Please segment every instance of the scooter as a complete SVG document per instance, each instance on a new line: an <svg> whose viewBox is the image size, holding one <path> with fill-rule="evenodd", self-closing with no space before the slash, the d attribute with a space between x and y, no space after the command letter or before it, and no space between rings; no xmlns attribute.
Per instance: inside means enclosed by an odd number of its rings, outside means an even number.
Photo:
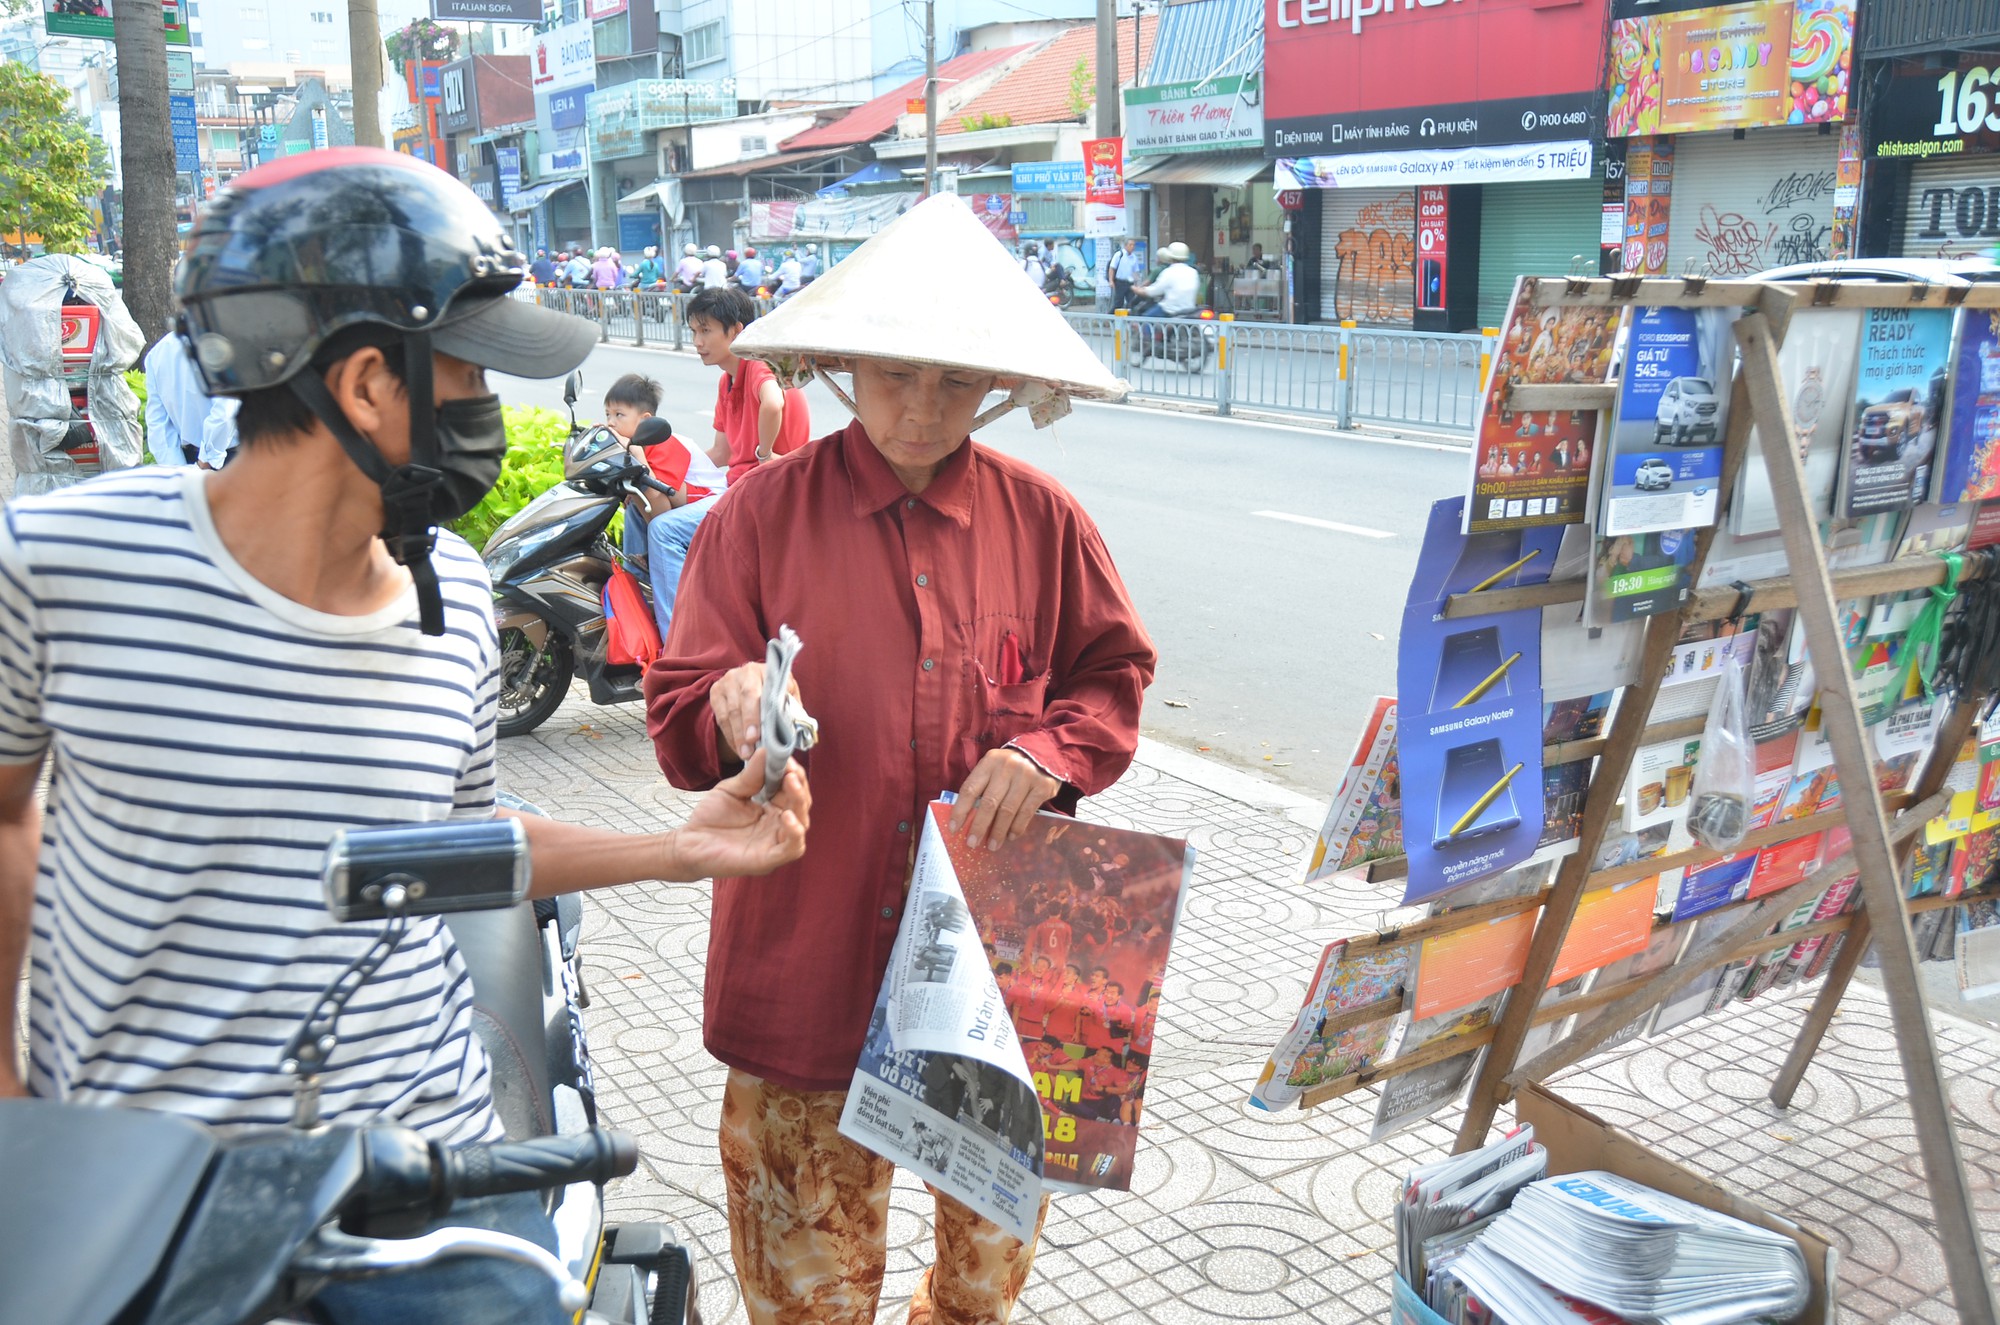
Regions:
<svg viewBox="0 0 2000 1325"><path fill-rule="evenodd" d="M1045 277L1042 287L1043 292L1053 306L1063 310L1071 307L1075 301L1075 280L1073 274L1059 262L1052 262Z"/></svg>
<svg viewBox="0 0 2000 1325"><path fill-rule="evenodd" d="M1214 311L1205 307L1186 313L1159 318L1143 316L1145 310L1157 306L1157 301L1140 295L1134 303L1130 320L1136 355L1141 363L1150 358L1174 364L1191 373L1203 372L1215 351Z"/></svg>
<svg viewBox="0 0 2000 1325"><path fill-rule="evenodd" d="M628 561L605 534L624 501L650 490L672 496L674 490L659 482L610 429L601 425L585 428L576 423L574 405L581 388L581 373L572 373L564 389L571 416L571 436L565 447L564 482L537 496L495 531L482 552L493 582L501 658L498 732L502 737L528 734L548 719L566 696L573 676L585 680L594 704L609 705L639 700L642 669L608 662L603 590L614 569ZM654 417L640 425L671 436L671 425ZM643 573L638 578L651 608L650 587Z"/></svg>
<svg viewBox="0 0 2000 1325"><path fill-rule="evenodd" d="M691 1257L663 1224L606 1224L601 1184L635 1171L638 1151L628 1134L598 1127L579 1008L585 1004L578 951L581 904L573 897L527 903L526 835L516 818L359 830L335 836L323 873L329 910L342 921L383 921L378 941L331 981L279 1054L294 1082L293 1125L223 1139L197 1122L165 1113L27 1100L0 1100L0 1325L61 1321L68 1325L245 1325L303 1316L329 1282L406 1271L465 1256L509 1261L542 1271L585 1325L696 1325ZM445 915L475 986L474 1024L493 1061L493 1095L509 1141L446 1149L399 1125L323 1126L318 1117L318 1074L338 1051L340 1012L420 915ZM421 1233L460 1200L514 1192L541 1192L557 1233L558 1252L491 1230L446 1227Z"/></svg>

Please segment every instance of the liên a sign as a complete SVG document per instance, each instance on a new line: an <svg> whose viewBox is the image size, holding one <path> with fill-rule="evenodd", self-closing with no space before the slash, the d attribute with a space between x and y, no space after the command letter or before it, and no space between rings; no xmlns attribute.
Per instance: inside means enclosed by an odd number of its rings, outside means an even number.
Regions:
<svg viewBox="0 0 2000 1325"><path fill-rule="evenodd" d="M1263 142L1262 76L1253 74L1224 76L1197 82L1169 83L1123 89L1124 125L1128 156L1227 150L1257 150Z"/></svg>

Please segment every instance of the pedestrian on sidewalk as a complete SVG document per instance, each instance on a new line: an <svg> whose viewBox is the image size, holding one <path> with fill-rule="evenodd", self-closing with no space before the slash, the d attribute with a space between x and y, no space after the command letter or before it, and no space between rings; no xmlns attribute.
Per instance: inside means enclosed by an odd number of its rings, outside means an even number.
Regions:
<svg viewBox="0 0 2000 1325"><path fill-rule="evenodd" d="M1111 785L1130 763L1156 655L1093 522L1054 480L969 436L1015 403L1044 425L1065 411L1071 395L1118 399L1118 384L956 195L938 194L919 204L842 262L849 279L814 285L741 333L732 352L781 364L789 376L851 372L853 423L731 488L697 537L670 639L645 678L649 728L668 779L685 789L713 784L752 752L767 632L788 622L806 642L794 671L803 704L821 724L812 759L819 822L806 858L766 881L717 880L707 970L704 1033L707 1050L728 1065L720 1131L734 1262L750 1322L872 1323L884 1274L892 1163L838 1135L838 1122L896 934L915 844L929 803L948 789L960 793L950 830L976 849L1020 836L1043 806L1065 809ZM917 1325L1005 1322L1026 1280L1035 1250L941 1193L934 1208L938 1261L918 1285L908 1316ZM936 272L952 272L955 300L936 300Z"/></svg>
<svg viewBox="0 0 2000 1325"><path fill-rule="evenodd" d="M155 465L177 467L196 465L203 469L221 469L233 455L238 441L236 423L238 401L229 395L210 397L185 342L178 335L167 335L156 342L143 361L147 395L145 407L146 444Z"/></svg>
<svg viewBox="0 0 2000 1325"><path fill-rule="evenodd" d="M1115 290L1115 308L1130 310L1132 303L1133 287L1145 273L1145 263L1138 253L1136 239L1127 238L1112 260L1111 274Z"/></svg>

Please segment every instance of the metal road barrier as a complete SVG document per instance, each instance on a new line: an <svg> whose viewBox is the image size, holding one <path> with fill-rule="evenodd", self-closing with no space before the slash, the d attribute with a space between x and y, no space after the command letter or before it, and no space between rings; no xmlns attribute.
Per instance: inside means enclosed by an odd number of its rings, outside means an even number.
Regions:
<svg viewBox="0 0 2000 1325"><path fill-rule="evenodd" d="M1065 317L1110 370L1130 382L1134 397L1207 405L1224 416L1234 411L1303 415L1329 420L1337 427L1403 427L1470 438L1477 418L1479 388L1488 338L1478 334L1419 333L1340 326L1236 322L1226 315L1210 320L1142 318L1121 314L1065 312Z"/></svg>
<svg viewBox="0 0 2000 1325"><path fill-rule="evenodd" d="M1127 380L1136 399L1170 401L1227 415L1234 411L1313 417L1343 429L1361 427L1402 428L1471 439L1477 419L1480 384L1490 358L1494 335L1407 332L1343 326L1235 322L1228 314L1208 321L1066 311L1064 317L1112 373ZM680 350L692 347L685 314L690 295L659 291L604 291L544 287L519 291L520 297L596 321L603 341ZM772 300L758 299L760 315L770 311Z"/></svg>

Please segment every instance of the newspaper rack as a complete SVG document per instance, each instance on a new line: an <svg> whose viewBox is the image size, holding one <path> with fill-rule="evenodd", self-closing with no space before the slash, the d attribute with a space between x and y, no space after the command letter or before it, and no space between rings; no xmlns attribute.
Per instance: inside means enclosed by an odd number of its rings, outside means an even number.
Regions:
<svg viewBox="0 0 2000 1325"><path fill-rule="evenodd" d="M1984 697L1959 695L1910 791L1883 795L1875 784L1849 668L1819 670L1821 723L1844 795L1840 811L1775 824L1746 838L1739 851L1799 838L1844 822L1852 834L1849 850L1789 887L1706 913L1734 916L1735 924L1664 970L1554 1001L1509 997L1494 1024L1305 1090L1305 1108L1483 1045L1488 1049L1473 1084L1455 1149L1462 1152L1485 1144L1501 1102L1585 1057L1622 1027L1702 975L1773 948L1770 924L1858 867L1860 906L1849 913L1783 933L1787 941L1847 933L1769 1095L1787 1108L1861 960L1874 938L1948 1276L1960 1320L1996 1325L1996 1311L1912 939L1911 915L1979 900L1987 891L1906 900L1901 879L1914 839L1949 800L1942 788ZM1719 507L1726 512L1755 426L1776 502L1789 575L1693 593L1680 609L1647 618L1638 671L1601 738L1546 747L1547 762L1598 761L1583 805L1578 846L1539 893L1461 908L1409 925L1348 939L1348 952L1447 933L1502 917L1540 910L1518 989L1546 990L1581 899L1591 889L1718 859L1723 853L1699 849L1593 871L1636 752L1647 743L1700 734L1702 718L1648 725L1669 655L1686 625L1795 606L1813 658L1844 657L1836 619L1836 601L1942 584L1945 565L1932 556L1830 574L1809 503L1776 354L1794 306L2000 309L2000 284L1951 289L1919 283L1819 281L1784 287L1737 280L1527 279L1520 297L1534 306L1734 307L1746 310L1734 327L1739 355L1724 443ZM1581 601L1585 586L1576 581L1457 595L1446 604L1447 617ZM1618 387L1613 385L1514 386L1508 400L1519 409L1616 409ZM1608 1007L1526 1063L1519 1059L1532 1026ZM1327 1031L1352 1028L1396 1013L1401 993L1327 1020ZM1715 530L1713 525L1698 532L1689 579L1699 579ZM1405 871L1400 857L1367 866L1372 879L1394 878Z"/></svg>

